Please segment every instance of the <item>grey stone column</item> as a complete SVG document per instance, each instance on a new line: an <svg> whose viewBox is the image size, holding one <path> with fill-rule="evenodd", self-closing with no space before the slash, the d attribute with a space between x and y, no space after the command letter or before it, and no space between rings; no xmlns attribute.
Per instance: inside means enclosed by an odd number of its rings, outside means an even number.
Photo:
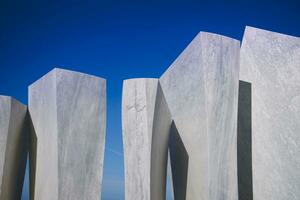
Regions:
<svg viewBox="0 0 300 200"><path fill-rule="evenodd" d="M37 200L68 200L72 199L93 200L99 200L101 196L101 190L105 137L106 123L106 80L97 77L81 73L60 69L54 69L29 87L29 111L31 116L33 129L33 136L36 149L32 151L33 155L31 161L33 168L31 178L35 185L32 196Z"/></svg>
<svg viewBox="0 0 300 200"><path fill-rule="evenodd" d="M164 97L158 79L132 79L128 80L125 80L123 85L122 108L122 122L125 164L125 200L161 200L165 199L166 193L166 184L168 149L168 142L171 123L171 117Z"/></svg>
<svg viewBox="0 0 300 200"><path fill-rule="evenodd" d="M226 37L209 33L201 32L196 37L160 78L160 82L180 137L187 152L188 156L188 169L187 180L186 199L191 200L234 200L238 199L237 184L237 115L238 95L239 73L239 55L240 45L239 41Z"/></svg>
<svg viewBox="0 0 300 200"><path fill-rule="evenodd" d="M20 200L22 192L24 177L25 173L27 156L28 152L28 144L27 117L27 106L10 97L6 96L0 96L0 200Z"/></svg>
<svg viewBox="0 0 300 200"><path fill-rule="evenodd" d="M250 27L246 27L241 49L241 60L240 79L248 83L251 87L252 119L252 161L253 183L253 199L258 200L272 199L273 200L282 200L284 199L295 200L300 198L300 38L290 36ZM242 129L246 132L251 129Z"/></svg>

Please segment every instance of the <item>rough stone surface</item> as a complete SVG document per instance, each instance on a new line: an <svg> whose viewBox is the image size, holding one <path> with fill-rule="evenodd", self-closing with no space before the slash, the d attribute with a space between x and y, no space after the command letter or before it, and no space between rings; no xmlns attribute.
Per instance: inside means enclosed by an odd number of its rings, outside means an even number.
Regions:
<svg viewBox="0 0 300 200"><path fill-rule="evenodd" d="M237 185L237 113L239 74L239 56L240 42L233 39L210 33L200 32L191 43L160 78L160 82L169 107L179 133L186 150L189 157L186 195L186 199L193 200L197 199L202 200L234 200L238 198Z"/></svg>
<svg viewBox="0 0 300 200"><path fill-rule="evenodd" d="M27 155L28 151L28 133L26 123L27 117L27 106L26 106L12 98L7 96L0 96L0 199L7 200L20 200L21 198L23 183L25 172Z"/></svg>
<svg viewBox="0 0 300 200"><path fill-rule="evenodd" d="M251 84L252 92L252 143L253 199L258 200L272 199L273 200L281 200L285 199L294 200L299 199L300 195L300 108L300 38L290 36L263 30L250 27L246 27L241 49L241 60L240 79Z"/></svg>
<svg viewBox="0 0 300 200"><path fill-rule="evenodd" d="M97 77L61 69L54 69L29 87L29 111L31 116L32 122L34 145L36 148L31 152L35 155L31 159L31 164L34 169L31 175L31 184L35 183L35 187L32 191L31 198L47 200L69 200L73 199L92 200L99 200L101 197L101 190L104 150L106 123L106 80Z"/></svg>
<svg viewBox="0 0 300 200"><path fill-rule="evenodd" d="M157 79L132 79L128 80L125 80L123 86L122 109L122 122L124 150L125 170L125 200L160 200L165 199L166 194L165 190L166 184L168 149L168 141L171 123L170 113L160 86Z"/></svg>

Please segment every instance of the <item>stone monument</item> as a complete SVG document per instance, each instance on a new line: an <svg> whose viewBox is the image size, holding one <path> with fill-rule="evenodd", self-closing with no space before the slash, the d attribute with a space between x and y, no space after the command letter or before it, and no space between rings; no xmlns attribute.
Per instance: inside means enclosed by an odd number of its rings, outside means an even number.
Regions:
<svg viewBox="0 0 300 200"><path fill-rule="evenodd" d="M31 191L31 198L46 200L67 200L71 199L94 200L99 200L101 196L101 189L104 151L106 124L106 82L104 79L81 73L60 69L54 69L33 84L29 86L29 110L32 122L32 141L36 148L32 150L31 169L31 182L34 187Z"/></svg>

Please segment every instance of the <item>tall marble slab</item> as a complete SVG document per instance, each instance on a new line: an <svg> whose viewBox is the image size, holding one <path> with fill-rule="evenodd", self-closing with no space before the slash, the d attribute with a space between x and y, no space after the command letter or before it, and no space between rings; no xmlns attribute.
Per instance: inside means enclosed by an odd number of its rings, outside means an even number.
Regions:
<svg viewBox="0 0 300 200"><path fill-rule="evenodd" d="M188 167L186 195L186 199L191 200L234 200L238 198L237 185L237 112L239 74L239 55L240 45L239 41L223 36L204 32L200 32L169 68L160 78L160 82L173 118L180 136L188 154Z"/></svg>
<svg viewBox="0 0 300 200"><path fill-rule="evenodd" d="M294 200L299 199L300 195L300 90L300 38L250 27L246 27L242 43L241 52L241 60L240 79L251 84L252 92L252 156L253 186L253 199L258 200L272 199L273 200L281 200L285 199Z"/></svg>
<svg viewBox="0 0 300 200"><path fill-rule="evenodd" d="M101 191L103 164L105 138L106 124L106 82L104 79L81 73L56 68L29 86L29 111L31 116L33 133L32 133L36 148L32 152L34 155L31 161L32 170L31 179L35 186L30 197L38 200L68 200L72 199L93 200L99 200L101 197Z"/></svg>
<svg viewBox="0 0 300 200"><path fill-rule="evenodd" d="M122 121L125 170L125 200L161 200L165 199L166 193L166 182L168 155L168 142L171 123L171 117L161 88L158 79L130 79L124 81L123 85L122 104Z"/></svg>
<svg viewBox="0 0 300 200"><path fill-rule="evenodd" d="M28 151L28 142L27 119L27 106L10 97L0 95L0 199L7 200L20 200L21 198L24 178Z"/></svg>

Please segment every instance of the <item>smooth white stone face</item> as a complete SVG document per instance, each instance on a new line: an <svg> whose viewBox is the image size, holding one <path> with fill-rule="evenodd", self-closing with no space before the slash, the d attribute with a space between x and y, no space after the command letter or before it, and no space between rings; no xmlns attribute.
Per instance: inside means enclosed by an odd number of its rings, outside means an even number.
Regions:
<svg viewBox="0 0 300 200"><path fill-rule="evenodd" d="M238 195L237 190L237 148L236 144L237 126L237 103L238 97L239 53L240 45L239 41L226 37L209 33L201 32L196 37L163 75L160 79L161 85L173 118L181 138L187 151L189 157L186 199L193 200L197 199L204 200L232 200L237 199Z"/></svg>
<svg viewBox="0 0 300 200"><path fill-rule="evenodd" d="M168 139L170 129L171 121L170 113L160 86L157 79L131 79L129 80L125 80L123 85L122 106L122 128L124 148L125 174L125 200L148 200L152 199L159 200L165 199L166 177L167 173Z"/></svg>
<svg viewBox="0 0 300 200"><path fill-rule="evenodd" d="M241 60L240 79L251 83L252 93L252 141L253 195L255 200L263 200L267 199L278 200L288 199L293 200L299 199L300 195L300 38L249 27L246 27L241 49Z"/></svg>
<svg viewBox="0 0 300 200"><path fill-rule="evenodd" d="M101 197L101 190L104 152L106 123L106 80L91 75L59 69L54 69L29 87L29 109L37 143L36 154L35 184L34 195L35 199L53 200L81 199L86 200L99 200Z"/></svg>
<svg viewBox="0 0 300 200"><path fill-rule="evenodd" d="M0 96L0 199L7 200L13 199L14 200L20 200L21 198L23 183L25 172L28 149L28 133L26 121L27 106L26 106L12 98L7 96Z"/></svg>

